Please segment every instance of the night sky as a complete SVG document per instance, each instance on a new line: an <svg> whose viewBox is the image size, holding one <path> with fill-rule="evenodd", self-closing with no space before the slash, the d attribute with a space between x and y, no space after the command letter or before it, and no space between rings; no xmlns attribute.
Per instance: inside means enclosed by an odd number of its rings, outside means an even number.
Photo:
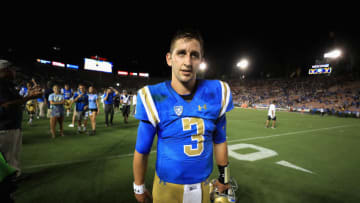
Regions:
<svg viewBox="0 0 360 203"><path fill-rule="evenodd" d="M353 65L358 65L359 43L359 33L355 19L347 16L336 18L320 15L306 15L306 12L301 12L303 16L298 16L299 13L278 13L274 15L270 12L260 16L258 13L250 12L229 15L212 12L200 13L196 16L177 14L160 13L156 16L153 12L145 13L135 13L119 15L115 13L105 16L83 15L72 16L68 14L64 17L47 12L39 17L6 22L7 30L2 38L1 55L8 56L17 61L33 61L37 58L60 61L82 65L84 57L89 57L95 55L106 58L113 63L115 70L140 71L150 72L151 76L169 77L170 70L165 61L165 55L168 50L171 37L178 29L185 27L195 28L202 33L205 43L205 58L208 65L207 76L212 77L218 77L225 74L239 73L235 64L242 58L246 58L251 62L247 72L248 76L258 77L262 74L270 73L282 76L299 68L305 71L314 64L316 59L323 59L323 54L335 48L344 49L344 57L340 59L348 63L351 55ZM61 49L57 51L53 50L55 46Z"/></svg>

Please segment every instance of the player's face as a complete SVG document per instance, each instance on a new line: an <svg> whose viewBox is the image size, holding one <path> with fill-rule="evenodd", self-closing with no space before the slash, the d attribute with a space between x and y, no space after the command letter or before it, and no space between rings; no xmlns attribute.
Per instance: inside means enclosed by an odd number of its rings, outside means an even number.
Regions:
<svg viewBox="0 0 360 203"><path fill-rule="evenodd" d="M167 64L172 67L172 80L176 80L182 83L187 83L196 79L196 73L200 64L202 61L201 48L200 44L197 40L193 39L189 39L183 38L184 39L179 39L175 42L173 52L166 54Z"/></svg>
<svg viewBox="0 0 360 203"><path fill-rule="evenodd" d="M91 85L89 88L89 93L93 93L93 87Z"/></svg>

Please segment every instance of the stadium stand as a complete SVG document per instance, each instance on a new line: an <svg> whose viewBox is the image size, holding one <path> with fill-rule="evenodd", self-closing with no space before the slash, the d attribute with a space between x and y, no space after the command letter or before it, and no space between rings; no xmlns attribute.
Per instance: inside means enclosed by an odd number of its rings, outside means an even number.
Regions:
<svg viewBox="0 0 360 203"><path fill-rule="evenodd" d="M352 75L336 76L311 76L299 78L283 78L235 80L226 80L232 89L234 105L246 108L267 108L271 100L277 100L277 108L290 111L318 113L323 109L326 114L331 115L359 117L360 111L360 81L353 78ZM74 71L58 68L41 65L36 65L28 69L23 68L18 76L19 89L24 81L28 81L33 77L44 86L48 80L61 85L68 83L74 90L79 83L83 83L87 86L92 85L99 91L107 87L112 86L120 90L125 88L130 92L135 92L140 88L149 84L154 84L164 80L164 78L147 78L121 77L113 74L79 70ZM119 83L118 88L115 83Z"/></svg>
<svg viewBox="0 0 360 203"><path fill-rule="evenodd" d="M279 103L277 107L293 111L304 111L314 113L319 113L322 107L325 113L334 115L345 116L354 116L358 117L360 110L360 82L354 80L348 76L334 77L336 76L327 76L325 77L314 77L290 79L276 79L258 80L236 81L229 81L229 83L233 92L234 104L238 106L248 105L250 107L263 108L267 108L270 102L271 101L275 100Z"/></svg>

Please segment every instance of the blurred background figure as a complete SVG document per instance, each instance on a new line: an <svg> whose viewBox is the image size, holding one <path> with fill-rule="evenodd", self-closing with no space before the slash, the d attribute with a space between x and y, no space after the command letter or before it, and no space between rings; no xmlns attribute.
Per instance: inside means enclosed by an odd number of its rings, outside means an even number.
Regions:
<svg viewBox="0 0 360 203"><path fill-rule="evenodd" d="M124 119L124 123L128 123L128 118L130 111L131 101L131 97L127 92L126 90L123 90L120 99L122 106L122 111Z"/></svg>
<svg viewBox="0 0 360 203"><path fill-rule="evenodd" d="M119 92L115 89L113 87L109 87L104 95L105 113L105 126L108 127L110 123L110 125L112 126L113 125L114 109L114 103L113 101L115 96L119 95ZM110 122L109 121L109 115L110 117Z"/></svg>
<svg viewBox="0 0 360 203"><path fill-rule="evenodd" d="M50 127L51 134L53 139L55 138L56 132L55 134L56 125L57 121L59 123L60 131L60 136L64 136L63 131L64 110L64 106L65 100L63 94L60 93L60 89L58 85L54 85L53 88L54 93L53 93L49 96L49 100L51 108Z"/></svg>
<svg viewBox="0 0 360 203"><path fill-rule="evenodd" d="M18 92L15 88L16 85L14 83L16 77L16 73L15 68L9 61L5 60L0 60L0 151L3 155L8 164L12 167L17 171L17 176L20 176L21 173L19 156L22 144L22 138L21 125L23 113L23 105L28 101L36 98L42 95L41 89L37 87L33 88L28 88L25 97L20 96Z"/></svg>

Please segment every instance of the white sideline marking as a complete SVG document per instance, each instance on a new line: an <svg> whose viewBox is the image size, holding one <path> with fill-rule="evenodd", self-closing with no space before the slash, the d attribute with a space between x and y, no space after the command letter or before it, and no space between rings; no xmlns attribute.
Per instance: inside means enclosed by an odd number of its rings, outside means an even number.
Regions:
<svg viewBox="0 0 360 203"><path fill-rule="evenodd" d="M326 128L313 129L309 130L298 131L285 133L272 135L267 136L263 136L248 138L239 139L231 140L227 141L227 143L237 142L244 141L254 140L261 139L266 139L276 137L291 135L304 133L311 132L326 130L330 130L333 129L347 127L352 125L341 125L343 126L338 126Z"/></svg>
<svg viewBox="0 0 360 203"><path fill-rule="evenodd" d="M133 156L135 154L133 153L128 153L130 154L126 154L110 156L94 159L79 160L73 161L69 161L57 162L42 164L34 165L22 168L25 169L30 169L46 167L56 166L61 165L74 164L88 162L93 162L95 161L104 160L119 159ZM156 152L156 150L154 150L149 153L151 154Z"/></svg>
<svg viewBox="0 0 360 203"><path fill-rule="evenodd" d="M298 170L309 173L313 174L313 172L309 170L305 169L290 163L286 161L283 160L275 163L283 166L292 168Z"/></svg>

